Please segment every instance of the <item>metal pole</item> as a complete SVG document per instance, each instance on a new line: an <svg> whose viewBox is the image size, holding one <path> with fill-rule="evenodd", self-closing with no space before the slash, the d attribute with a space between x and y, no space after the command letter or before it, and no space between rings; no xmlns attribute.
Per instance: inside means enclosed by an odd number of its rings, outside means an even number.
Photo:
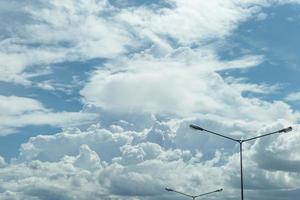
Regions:
<svg viewBox="0 0 300 200"><path fill-rule="evenodd" d="M243 141L239 141L240 145L240 169L241 177L240 175L241 181L241 200L244 200L243 185L243 172L242 157L242 145Z"/></svg>
<svg viewBox="0 0 300 200"><path fill-rule="evenodd" d="M165 188L166 191L173 192L189 197L193 199L194 200L199 197L202 196L207 195L212 193L221 192L224 190L222 188L211 192L205 193L198 195L195 196L183 193L184 192L177 191L170 188Z"/></svg>
<svg viewBox="0 0 300 200"><path fill-rule="evenodd" d="M205 131L206 132L211 133L218 136L229 139L236 142L239 142L240 146L240 165L241 183L241 200L244 200L243 187L243 174L242 157L242 143L245 142L253 140L267 136L277 133L286 133L292 131L292 127L291 126L274 132L269 133L262 135L247 139L241 140L236 139L226 136L222 134L217 133L203 128L199 126L194 124L190 124L190 128L201 131Z"/></svg>

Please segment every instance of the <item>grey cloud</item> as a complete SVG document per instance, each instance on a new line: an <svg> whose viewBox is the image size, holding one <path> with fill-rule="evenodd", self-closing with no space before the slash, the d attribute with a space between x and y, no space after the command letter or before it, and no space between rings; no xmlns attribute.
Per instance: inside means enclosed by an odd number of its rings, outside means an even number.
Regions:
<svg viewBox="0 0 300 200"><path fill-rule="evenodd" d="M251 149L253 158L257 163L259 167L268 170L278 171L295 172L299 173L300 165L300 161L298 156L299 150L299 127L296 123L293 127L293 131L288 133L280 134L275 135L269 138L265 138L261 140L255 142ZM277 126L273 126L273 130L278 130L285 126L285 125L279 123Z"/></svg>

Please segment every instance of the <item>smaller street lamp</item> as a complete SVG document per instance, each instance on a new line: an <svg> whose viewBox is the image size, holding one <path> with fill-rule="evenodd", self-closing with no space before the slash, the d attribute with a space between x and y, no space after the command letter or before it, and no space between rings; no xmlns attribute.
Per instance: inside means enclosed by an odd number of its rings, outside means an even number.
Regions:
<svg viewBox="0 0 300 200"><path fill-rule="evenodd" d="M165 188L166 191L173 192L189 197L193 199L194 200L199 197L213 193L220 192L224 191L222 190L224 189L220 189L213 191L209 192L198 195L191 195L178 191L175 190L170 188Z"/></svg>

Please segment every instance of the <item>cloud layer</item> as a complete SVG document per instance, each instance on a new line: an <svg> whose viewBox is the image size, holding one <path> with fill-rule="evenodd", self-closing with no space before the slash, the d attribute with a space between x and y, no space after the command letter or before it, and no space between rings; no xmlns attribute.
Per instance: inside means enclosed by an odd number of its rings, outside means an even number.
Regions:
<svg viewBox="0 0 300 200"><path fill-rule="evenodd" d="M30 0L20 4L16 1L7 2L7 7L0 6L0 15L11 21L16 16L16 23L3 23L1 40L0 59L0 81L30 87L49 88L41 86L44 82L34 78L53 73L53 65L70 61L85 61L95 58L104 60L90 72L80 92L83 107L80 112L53 111L37 99L19 96L0 96L0 135L4 135L26 126L50 125L63 128L62 132L51 135L37 135L21 145L19 156L6 161L0 155L0 199L9 200L14 199L44 200L131 199L173 199L178 197L165 191L165 186L192 194L197 194L221 188L225 188L222 198L226 200L236 199L239 194L239 157L237 145L209 134L196 132L189 128L189 123L196 123L208 129L223 133L236 138L247 138L293 125L294 132L283 135L278 135L245 144L244 148L245 166L245 193L248 199L291 199L300 194L299 170L300 166L299 135L299 113L286 102L297 100L298 94L290 94L285 101L268 101L255 97L246 97L245 93L267 95L279 88L275 85L257 84L250 83L242 77L225 77L220 75L223 70L245 70L256 67L265 62L265 56L245 53L230 60L219 57L218 51L227 45L227 39L245 21L264 19L261 15L265 7L290 3L299 3L299 1L249 0L234 1L230 0L198 1L193 0L139 1L114 1L96 0L64 1L52 0L47 2L39 1L34 5ZM13 16L7 15L9 11L18 12ZM210 199L220 198L218 193Z"/></svg>
<svg viewBox="0 0 300 200"><path fill-rule="evenodd" d="M159 198L166 199L175 197L163 191L166 186L194 194L223 187L227 188L221 198L228 199L234 199L239 193L239 157L238 153L228 154L227 148L235 149L235 144L224 142L223 140L213 139L221 148L216 147L211 158L207 157L211 149L207 149L201 142L210 142L210 136L205 134L200 135L192 131L186 132L184 138L199 141L200 145L196 147L185 145L186 141L182 140L182 129L158 121L153 118L154 128L140 132L132 131L113 132L103 127L93 125L86 131L72 129L50 136L39 136L32 138L26 143L22 145L19 157L11 161L9 165L3 163L0 172L2 193L0 194L2 199L47 199L51 198L64 199L88 199L93 198L116 199L155 199ZM246 194L250 199L255 198L259 194L264 195L265 190L279 190L283 191L297 189L299 184L299 154L297 146L293 145L298 143L298 125L293 134L280 135L264 140L258 141L253 144L246 145L244 149L245 181ZM284 122L278 122L261 130L260 134L284 127ZM184 127L193 121L178 122L180 127ZM285 166L276 164L277 160L284 159ZM213 199L217 199L219 195L212 195ZM282 148L273 148L278 145ZM228 126L228 130L234 130ZM295 152L291 156L290 151Z"/></svg>

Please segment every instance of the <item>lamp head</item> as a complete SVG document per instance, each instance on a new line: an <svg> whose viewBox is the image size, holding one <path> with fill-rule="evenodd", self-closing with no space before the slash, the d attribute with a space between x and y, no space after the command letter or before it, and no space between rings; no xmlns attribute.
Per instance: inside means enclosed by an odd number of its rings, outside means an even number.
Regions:
<svg viewBox="0 0 300 200"><path fill-rule="evenodd" d="M171 191L169 192L175 191L173 189L169 188L165 188L166 191Z"/></svg>
<svg viewBox="0 0 300 200"><path fill-rule="evenodd" d="M204 129L196 125L192 124L190 124L189 127L196 130L204 131Z"/></svg>
<svg viewBox="0 0 300 200"><path fill-rule="evenodd" d="M286 133L292 131L292 127L290 127L292 126L288 127L278 131L280 133Z"/></svg>
<svg viewBox="0 0 300 200"><path fill-rule="evenodd" d="M223 191L222 187L221 189L216 190L216 192L222 192Z"/></svg>

